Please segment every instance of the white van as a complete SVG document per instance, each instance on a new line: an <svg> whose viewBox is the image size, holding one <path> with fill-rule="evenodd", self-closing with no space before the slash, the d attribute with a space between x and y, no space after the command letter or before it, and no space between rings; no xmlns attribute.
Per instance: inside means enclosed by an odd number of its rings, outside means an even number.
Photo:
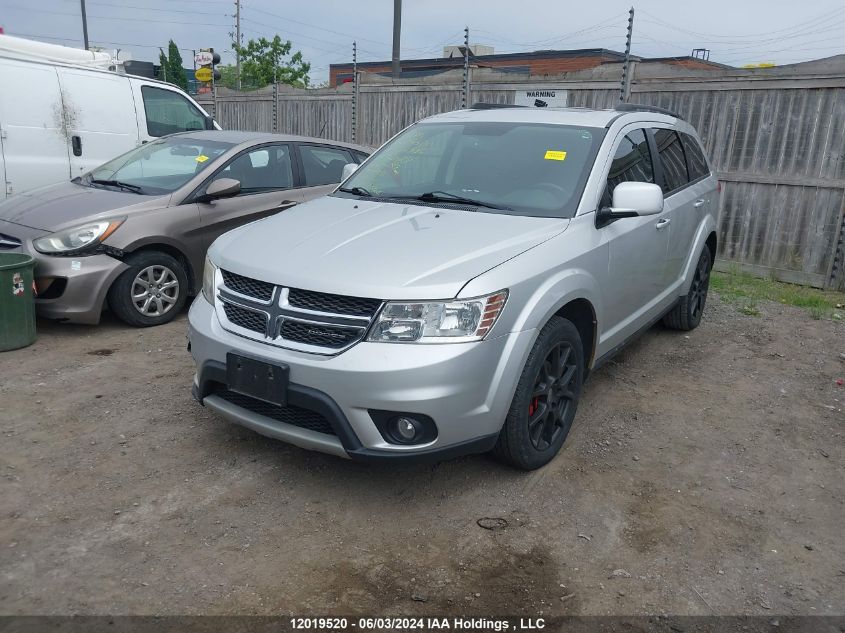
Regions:
<svg viewBox="0 0 845 633"><path fill-rule="evenodd" d="M100 53L0 35L0 185L0 198L73 178L141 144L161 136L182 131L219 128L199 105L185 93L171 84L124 74L107 53Z"/></svg>

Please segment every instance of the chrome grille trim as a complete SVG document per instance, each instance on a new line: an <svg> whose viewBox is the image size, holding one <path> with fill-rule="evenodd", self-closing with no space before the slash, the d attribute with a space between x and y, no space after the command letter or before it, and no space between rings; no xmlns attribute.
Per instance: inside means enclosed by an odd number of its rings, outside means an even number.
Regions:
<svg viewBox="0 0 845 633"><path fill-rule="evenodd" d="M283 286L274 286L270 302L241 294L233 290L225 284L222 272L218 269L215 275L215 295L217 299L215 311L222 326L225 330L249 339L282 348L320 355L337 355L347 350L365 338L376 316L384 304L381 300L371 316L357 316L312 310L293 306L288 300L290 288ZM326 330L337 330L338 338L349 338L349 330L356 330L358 335L340 346L316 345L282 337L282 326L285 321ZM263 333L239 326L228 319L225 309L226 304L266 315L267 327Z"/></svg>

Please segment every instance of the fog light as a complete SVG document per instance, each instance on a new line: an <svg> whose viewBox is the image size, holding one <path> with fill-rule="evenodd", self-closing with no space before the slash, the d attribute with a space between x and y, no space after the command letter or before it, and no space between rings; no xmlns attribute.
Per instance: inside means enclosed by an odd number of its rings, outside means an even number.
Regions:
<svg viewBox="0 0 845 633"><path fill-rule="evenodd" d="M423 425L418 421L413 418L409 418L404 416L399 416L390 421L391 430L395 438L400 442L410 444L414 443L423 430Z"/></svg>
<svg viewBox="0 0 845 633"><path fill-rule="evenodd" d="M399 417L394 419L393 426L398 438L407 442L413 442L419 430L415 420L405 417Z"/></svg>
<svg viewBox="0 0 845 633"><path fill-rule="evenodd" d="M426 444L434 441L438 435L436 423L427 415L408 412L377 410L369 410L369 414L385 441L391 444L410 445Z"/></svg>

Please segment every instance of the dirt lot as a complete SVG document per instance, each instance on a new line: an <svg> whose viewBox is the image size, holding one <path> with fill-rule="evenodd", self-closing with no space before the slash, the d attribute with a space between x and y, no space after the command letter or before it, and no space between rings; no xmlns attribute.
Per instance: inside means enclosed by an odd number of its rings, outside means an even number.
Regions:
<svg viewBox="0 0 845 633"><path fill-rule="evenodd" d="M0 519L0 614L69 613L444 614L842 614L845 601L844 476L845 389L834 382L845 375L845 322L811 319L805 311L772 303L760 304L761 316L745 316L712 296L702 327L687 336L657 327L590 378L568 445L551 465L531 475L510 470L482 455L428 466L372 467L296 449L224 422L192 401L189 390L193 367L185 346L185 318L159 329L130 330L108 318L97 329L41 322L36 345L0 355L2 509ZM477 524L484 517L502 519L492 531Z"/></svg>

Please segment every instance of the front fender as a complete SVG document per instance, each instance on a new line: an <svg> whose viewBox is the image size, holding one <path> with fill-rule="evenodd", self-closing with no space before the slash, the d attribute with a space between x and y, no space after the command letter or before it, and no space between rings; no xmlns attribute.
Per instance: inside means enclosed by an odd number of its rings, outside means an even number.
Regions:
<svg viewBox="0 0 845 633"><path fill-rule="evenodd" d="M591 217L579 222L576 218L564 233L506 262L471 281L462 290L459 296L479 296L505 288L509 291L508 301L491 335L500 336L507 333L541 329L553 315L569 302L579 299L589 302L599 329L604 320L600 276L607 275L609 248L592 226Z"/></svg>

